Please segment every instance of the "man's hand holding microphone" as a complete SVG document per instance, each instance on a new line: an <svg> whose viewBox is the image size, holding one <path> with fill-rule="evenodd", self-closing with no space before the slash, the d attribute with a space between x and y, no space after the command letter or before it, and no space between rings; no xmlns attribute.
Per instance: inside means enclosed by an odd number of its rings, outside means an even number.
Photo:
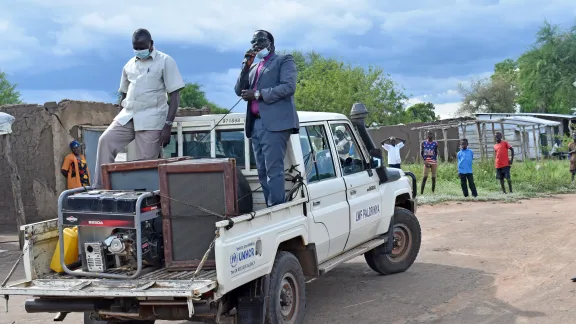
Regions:
<svg viewBox="0 0 576 324"><path fill-rule="evenodd" d="M246 74L249 73L251 67L255 59L257 52L252 48L245 53L244 59L242 65L242 74ZM255 90L251 89L246 89L248 90L242 90L241 95L242 99L246 101L251 101L256 100L255 94Z"/></svg>

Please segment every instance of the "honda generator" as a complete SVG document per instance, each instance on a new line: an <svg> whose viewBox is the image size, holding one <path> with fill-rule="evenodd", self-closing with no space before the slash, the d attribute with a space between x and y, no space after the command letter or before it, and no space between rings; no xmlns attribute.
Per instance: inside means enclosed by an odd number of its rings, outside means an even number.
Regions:
<svg viewBox="0 0 576 324"><path fill-rule="evenodd" d="M98 275L113 278L120 275L101 275L109 272L113 274L115 269L136 270L136 274L130 277L136 277L144 267L159 267L164 259L164 253L160 199L158 195L149 192L108 190L94 190L80 192L62 197L61 206L59 213L62 226L77 226L78 230L78 247L83 271L65 271L73 275L94 276Z"/></svg>

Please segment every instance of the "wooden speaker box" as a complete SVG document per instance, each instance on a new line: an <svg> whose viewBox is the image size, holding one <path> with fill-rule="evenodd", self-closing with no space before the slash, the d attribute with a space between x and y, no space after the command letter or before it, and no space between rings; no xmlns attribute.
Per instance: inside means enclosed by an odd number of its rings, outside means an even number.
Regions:
<svg viewBox="0 0 576 324"><path fill-rule="evenodd" d="M140 160L136 161L120 162L102 165L102 185L104 190L127 190L150 191L159 190L160 186L159 184L158 167L161 164L165 164L190 159L193 157L179 157L177 158L171 158L148 160Z"/></svg>
<svg viewBox="0 0 576 324"><path fill-rule="evenodd" d="M237 173L234 159L220 158L217 159L198 159L181 161L160 165L159 170L166 268L170 270L195 270L215 237L215 223L223 219L201 209L208 210L225 217L238 216L237 187ZM203 269L215 268L215 258L213 248L204 264Z"/></svg>

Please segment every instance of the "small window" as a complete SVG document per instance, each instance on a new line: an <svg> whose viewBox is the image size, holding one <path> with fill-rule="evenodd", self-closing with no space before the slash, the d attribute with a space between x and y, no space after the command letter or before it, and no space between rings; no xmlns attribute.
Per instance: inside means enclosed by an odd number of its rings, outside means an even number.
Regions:
<svg viewBox="0 0 576 324"><path fill-rule="evenodd" d="M356 141L349 125L344 123L332 124L331 127L333 138L339 157L339 158L343 176L365 171L366 169L366 165L357 141Z"/></svg>
<svg viewBox="0 0 576 324"><path fill-rule="evenodd" d="M245 139L244 132L239 130L216 130L216 149L215 156L218 158L235 158L237 167L244 168L246 163L245 158ZM207 158L211 157L210 132L206 131L185 131L183 134L183 155L196 157ZM172 134L171 142L168 146L164 148L164 155L171 157L178 157L177 146L177 134ZM253 151L250 145L250 152L252 164L256 164Z"/></svg>
<svg viewBox="0 0 576 324"><path fill-rule="evenodd" d="M324 127L320 125L312 126L301 127L299 134L303 157L305 164L306 176L309 183L320 181L322 180L336 177L335 169L326 133Z"/></svg>

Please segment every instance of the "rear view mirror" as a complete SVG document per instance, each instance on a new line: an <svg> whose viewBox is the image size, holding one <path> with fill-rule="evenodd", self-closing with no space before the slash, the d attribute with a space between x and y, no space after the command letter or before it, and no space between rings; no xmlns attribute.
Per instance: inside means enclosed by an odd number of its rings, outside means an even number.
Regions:
<svg viewBox="0 0 576 324"><path fill-rule="evenodd" d="M377 148L373 149L372 149L369 151L370 157L380 159L381 161L382 157L382 150Z"/></svg>

